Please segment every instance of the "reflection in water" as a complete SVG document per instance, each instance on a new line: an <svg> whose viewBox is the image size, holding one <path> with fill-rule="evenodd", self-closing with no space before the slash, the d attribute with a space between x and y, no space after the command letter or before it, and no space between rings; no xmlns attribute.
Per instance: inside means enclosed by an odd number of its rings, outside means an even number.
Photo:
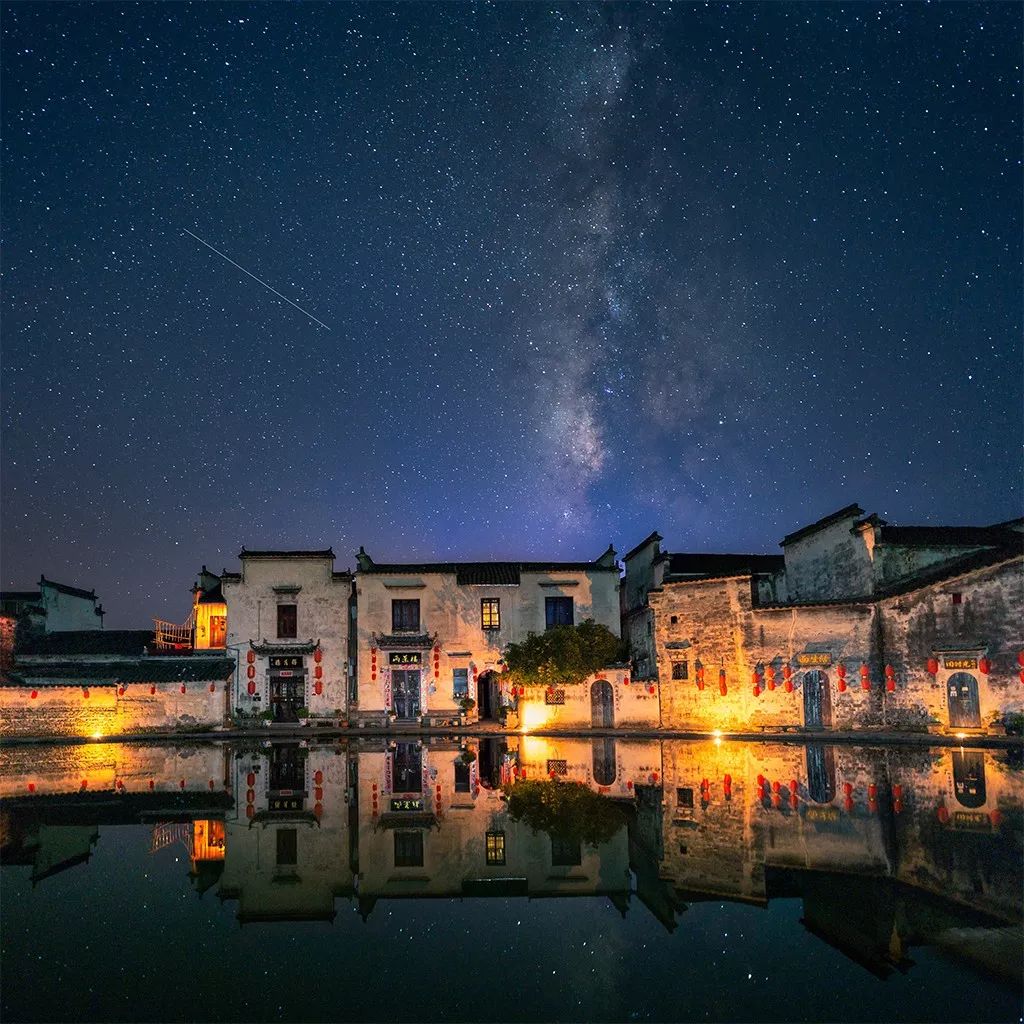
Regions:
<svg viewBox="0 0 1024 1024"><path fill-rule="evenodd" d="M108 894L118 879L99 853L118 848L118 825L145 829L146 887L187 879L198 894L210 892L240 923L334 921L346 902L368 922L380 903L432 898L599 896L622 914L638 903L667 940L710 900L724 922L728 908L799 900L801 933L815 937L810 948L792 931L784 941L799 944L808 967L833 965L834 950L880 979L915 970L922 950L936 948L975 971L976 986L1020 980L1022 773L1003 752L784 744L522 738L302 744L209 745L189 748L105 745L0 751L3 764L2 854L4 867L24 869L35 892L23 895L32 945L46 949L61 921L32 914L32 903L61 879ZM6 971L6 1018L25 1016L26 998ZM474 905L483 929L502 916L501 901ZM742 1017L742 1007L723 991L720 1016ZM568 929L581 904L569 902L561 929ZM863 1016L864 1005L851 1003L847 1016ZM359 941L393 943L375 934Z"/></svg>

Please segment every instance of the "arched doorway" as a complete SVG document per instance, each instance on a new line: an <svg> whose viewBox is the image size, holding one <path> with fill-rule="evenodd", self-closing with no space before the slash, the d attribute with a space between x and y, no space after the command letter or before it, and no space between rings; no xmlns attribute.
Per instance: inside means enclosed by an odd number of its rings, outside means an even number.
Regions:
<svg viewBox="0 0 1024 1024"><path fill-rule="evenodd" d="M616 740L612 738L594 738L592 742L592 775L595 783L600 786L610 786L614 784L617 774Z"/></svg>
<svg viewBox="0 0 1024 1024"><path fill-rule="evenodd" d="M487 671L480 674L477 679L477 696L476 694L478 717L482 720L496 720L499 703L499 686L498 673L494 671Z"/></svg>
<svg viewBox="0 0 1024 1024"><path fill-rule="evenodd" d="M951 728L980 728L981 724L978 685L976 677L968 672L956 672L947 679L947 690L949 714L949 723Z"/></svg>
<svg viewBox="0 0 1024 1024"><path fill-rule="evenodd" d="M600 678L591 685L591 725L597 727L611 727L614 723L613 691L610 682Z"/></svg>
<svg viewBox="0 0 1024 1024"><path fill-rule="evenodd" d="M803 690L804 718L805 728L830 728L832 724L832 716L829 681L827 675L818 669L803 673Z"/></svg>
<svg viewBox="0 0 1024 1024"><path fill-rule="evenodd" d="M983 807L987 799L984 762L984 753L980 751L967 751L959 750L952 753L954 792L957 803L968 808Z"/></svg>

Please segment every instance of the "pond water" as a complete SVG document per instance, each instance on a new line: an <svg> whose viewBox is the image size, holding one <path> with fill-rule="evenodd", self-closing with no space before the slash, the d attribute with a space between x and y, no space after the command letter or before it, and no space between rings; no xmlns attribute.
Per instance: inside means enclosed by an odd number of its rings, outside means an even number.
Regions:
<svg viewBox="0 0 1024 1024"><path fill-rule="evenodd" d="M1005 1021L1021 1019L1023 774L1018 751L761 743L518 738L231 744L94 744L0 749L2 904L0 1013L4 1021L213 1021L442 1020Z"/></svg>

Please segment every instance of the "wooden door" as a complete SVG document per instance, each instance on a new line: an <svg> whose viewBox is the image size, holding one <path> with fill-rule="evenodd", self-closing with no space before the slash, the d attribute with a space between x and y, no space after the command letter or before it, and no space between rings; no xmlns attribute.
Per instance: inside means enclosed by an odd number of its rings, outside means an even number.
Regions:
<svg viewBox="0 0 1024 1024"><path fill-rule="evenodd" d="M978 685L976 677L968 672L956 672L947 679L947 689L949 713L949 723L951 728L980 728L981 724Z"/></svg>
<svg viewBox="0 0 1024 1024"><path fill-rule="evenodd" d="M802 684L803 688L804 723L807 728L830 728L832 724L830 692L828 678L824 672L816 670L804 672Z"/></svg>
<svg viewBox="0 0 1024 1024"><path fill-rule="evenodd" d="M606 680L596 680L591 686L591 706L592 726L601 727L611 727L614 723L613 694L611 684Z"/></svg>

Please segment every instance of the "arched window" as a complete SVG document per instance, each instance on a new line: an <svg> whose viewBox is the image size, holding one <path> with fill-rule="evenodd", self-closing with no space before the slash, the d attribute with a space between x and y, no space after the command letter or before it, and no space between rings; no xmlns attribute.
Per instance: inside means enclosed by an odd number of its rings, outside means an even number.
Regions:
<svg viewBox="0 0 1024 1024"><path fill-rule="evenodd" d="M592 739L592 772L595 783L601 786L611 786L615 782L617 775L616 741L610 738Z"/></svg>

